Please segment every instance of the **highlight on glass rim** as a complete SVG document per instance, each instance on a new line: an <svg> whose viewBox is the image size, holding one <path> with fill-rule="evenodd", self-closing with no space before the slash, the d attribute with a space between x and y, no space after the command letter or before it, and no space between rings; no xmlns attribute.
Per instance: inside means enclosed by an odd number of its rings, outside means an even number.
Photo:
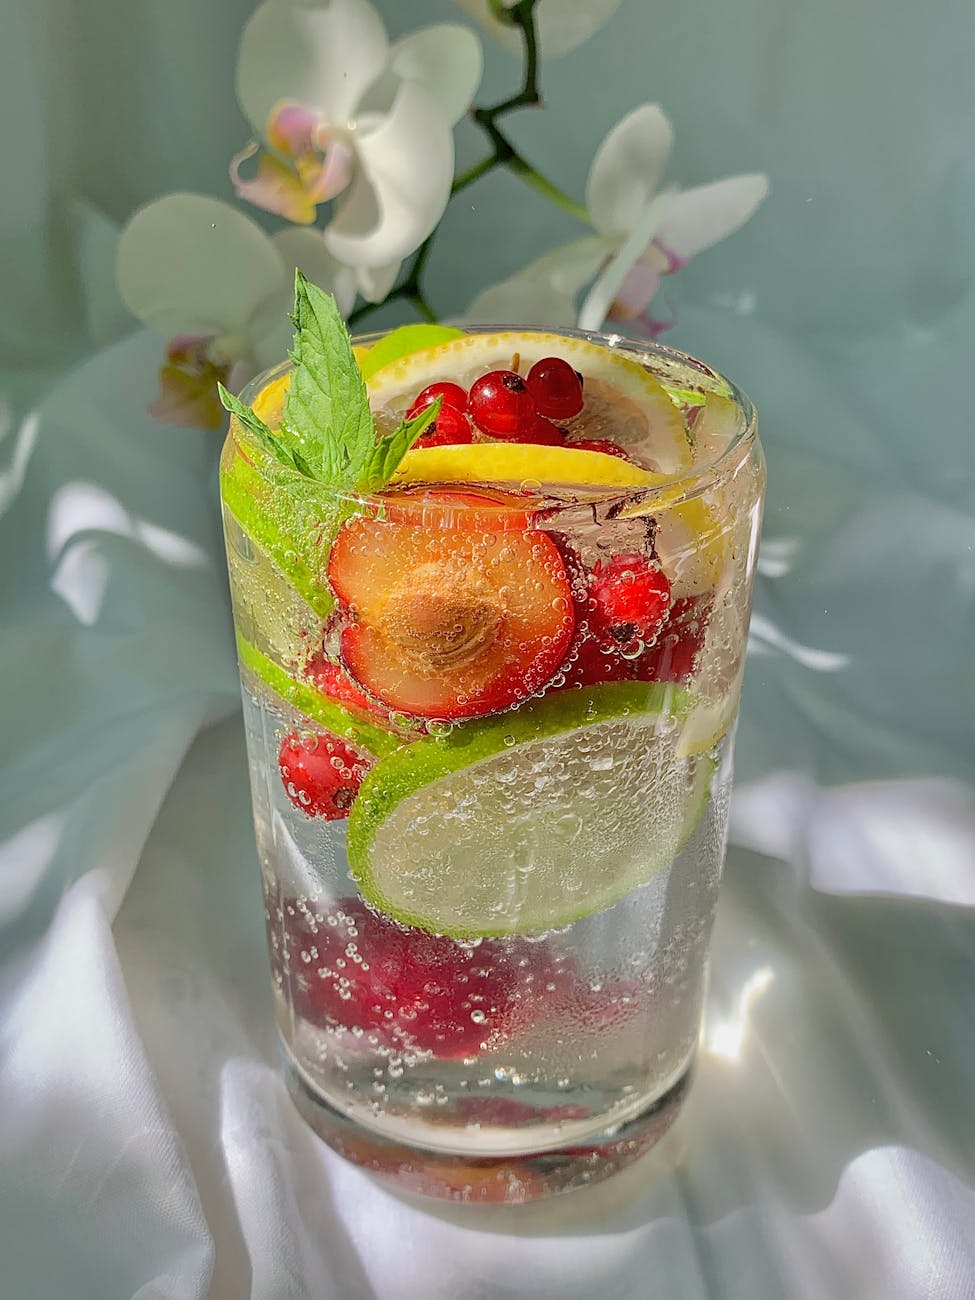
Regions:
<svg viewBox="0 0 975 1300"><path fill-rule="evenodd" d="M223 401L233 415L221 462L221 488L277 1018L292 1095L310 1124L343 1155L404 1187L455 1200L526 1201L606 1178L649 1147L673 1119L688 1085L701 1016L709 937L725 845L731 758L764 477L752 407L733 386L702 363L662 346L575 331L411 326L353 343L334 299L297 273L291 359Z"/></svg>

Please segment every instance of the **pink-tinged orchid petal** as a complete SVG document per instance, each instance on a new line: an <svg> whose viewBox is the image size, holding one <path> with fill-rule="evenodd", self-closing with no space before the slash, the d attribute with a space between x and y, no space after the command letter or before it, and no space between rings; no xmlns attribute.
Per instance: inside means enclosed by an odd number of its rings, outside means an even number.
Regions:
<svg viewBox="0 0 975 1300"><path fill-rule="evenodd" d="M237 98L244 113L257 132L262 132L274 107L285 100L316 107L327 122L344 127L355 119L357 106L370 85L381 75L388 61L389 43L380 17L366 0L331 0L326 4L306 5L290 0L268 0L257 9L243 30L237 63Z"/></svg>
<svg viewBox="0 0 975 1300"><path fill-rule="evenodd" d="M335 138L328 144L323 160L317 167L317 176L314 167L303 161L299 161L299 172L306 172L310 194L316 203L328 201L343 191L349 184L354 173L355 155L347 141L341 138Z"/></svg>
<svg viewBox="0 0 975 1300"><path fill-rule="evenodd" d="M455 24L439 24L418 31L394 43L390 53L390 68L400 79L420 82L437 101L448 122L453 125L463 117L471 104L480 82L483 68L483 59L480 42L470 30Z"/></svg>
<svg viewBox="0 0 975 1300"><path fill-rule="evenodd" d="M289 100L276 107L268 120L266 134L269 144L281 154L286 168L290 165L309 200L315 205L327 201L345 189L351 178L354 165L354 153L344 133L329 127L319 113ZM250 154L250 146L232 162L231 173L234 183L238 185L239 163Z"/></svg>
<svg viewBox="0 0 975 1300"><path fill-rule="evenodd" d="M659 245L685 261L737 231L750 219L768 194L770 182L764 174L741 174L671 194L656 236Z"/></svg>
<svg viewBox="0 0 975 1300"><path fill-rule="evenodd" d="M632 111L611 130L600 144L589 172L586 201L594 225L601 235L616 239L626 238L656 193L673 145L673 127L658 104L645 104Z"/></svg>
<svg viewBox="0 0 975 1300"><path fill-rule="evenodd" d="M608 315L616 320L628 321L640 318L655 296L660 285L660 273L642 260L638 260L630 268L608 311Z"/></svg>
<svg viewBox="0 0 975 1300"><path fill-rule="evenodd" d="M317 200L310 195L305 179L294 169L268 153L260 153L256 175L248 180L241 176L241 167L259 148L253 140L230 161L230 178L238 196L265 211L279 215L297 224L311 224L315 221Z"/></svg>
<svg viewBox="0 0 975 1300"><path fill-rule="evenodd" d="M336 258L351 266L378 268L403 258L420 245L436 226L448 202L453 174L454 151L452 133L437 103L421 85L408 81L401 84L389 113L362 120L355 141L360 169L325 234L326 245Z"/></svg>
<svg viewBox="0 0 975 1300"><path fill-rule="evenodd" d="M306 107L298 102L288 100L275 106L268 118L265 130L265 137L269 145L283 155L294 158L317 151L317 133L324 123L320 112Z"/></svg>
<svg viewBox="0 0 975 1300"><path fill-rule="evenodd" d="M614 256L592 286L579 312L578 327L584 330L598 330L603 324L631 269L640 258L653 238L664 215L670 194L665 192L651 200Z"/></svg>
<svg viewBox="0 0 975 1300"><path fill-rule="evenodd" d="M196 427L210 432L222 428L226 417L217 393L217 382L227 382L228 367L205 363L198 366L191 363L185 366L170 363L163 366L159 372L160 388L159 395L148 407L149 414L160 423L188 428Z"/></svg>
<svg viewBox="0 0 975 1300"><path fill-rule="evenodd" d="M249 338L261 335L288 299L282 257L260 226L228 204L204 196L182 193L169 195L137 210L120 236L115 270L122 299L135 316L166 339L181 334Z"/></svg>
<svg viewBox="0 0 975 1300"><path fill-rule="evenodd" d="M540 47L544 56L550 58L560 57L580 45L610 18L619 6L622 0L538 0L536 8ZM459 6L483 25L507 51L516 56L522 52L522 39L519 29L500 21L491 11L490 0L454 0ZM506 0L507 7L511 8L516 0Z"/></svg>

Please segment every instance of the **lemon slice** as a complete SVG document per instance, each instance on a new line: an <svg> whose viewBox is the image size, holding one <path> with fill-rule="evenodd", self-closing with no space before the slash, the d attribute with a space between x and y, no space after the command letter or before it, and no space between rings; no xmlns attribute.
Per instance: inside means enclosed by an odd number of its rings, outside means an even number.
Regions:
<svg viewBox="0 0 975 1300"><path fill-rule="evenodd" d="M690 467L693 456L683 416L660 382L636 361L620 352L582 339L547 333L509 331L493 334L470 334L406 355L368 375L367 385L372 406L398 414L408 409L422 389L434 382L448 380L466 386L490 370L503 368L525 375L535 362L546 357L560 357L583 375L586 404L583 413L570 423L574 433L587 438L609 437L625 448L638 449L664 475L674 475Z"/></svg>
<svg viewBox="0 0 975 1300"><path fill-rule="evenodd" d="M351 875L368 903L403 923L459 939L538 932L562 926L610 906L669 867L698 824L709 800L714 764L709 755L678 755L676 748L692 699L680 689L659 684L614 683L548 695L518 711L461 727L445 736L417 741L382 760L368 773L350 813L347 846Z"/></svg>
<svg viewBox="0 0 975 1300"><path fill-rule="evenodd" d="M582 485L612 488L650 487L667 481L667 476L649 471L612 455L570 447L498 442L490 443L448 445L414 449L406 453L392 479L393 484L461 482L465 483L518 484L529 482L554 486Z"/></svg>
<svg viewBox="0 0 975 1300"><path fill-rule="evenodd" d="M677 748L678 757L686 757L705 754L723 739L735 720L740 696L741 673L735 682L726 692L716 699L700 699L687 714L683 722Z"/></svg>

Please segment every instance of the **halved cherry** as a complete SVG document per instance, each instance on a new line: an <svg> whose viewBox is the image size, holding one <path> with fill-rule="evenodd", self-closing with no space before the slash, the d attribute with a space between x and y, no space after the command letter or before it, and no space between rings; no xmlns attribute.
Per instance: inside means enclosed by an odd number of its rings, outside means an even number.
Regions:
<svg viewBox="0 0 975 1300"><path fill-rule="evenodd" d="M416 717L456 720L503 710L532 696L556 674L570 647L574 624L571 584L557 547L545 533L533 528L512 529L501 495L437 490L416 498L404 509L403 498L391 499L386 519L357 518L344 525L332 549L327 572L344 620L340 643L344 666L367 691L393 709ZM507 497L512 515L525 511L523 499Z"/></svg>

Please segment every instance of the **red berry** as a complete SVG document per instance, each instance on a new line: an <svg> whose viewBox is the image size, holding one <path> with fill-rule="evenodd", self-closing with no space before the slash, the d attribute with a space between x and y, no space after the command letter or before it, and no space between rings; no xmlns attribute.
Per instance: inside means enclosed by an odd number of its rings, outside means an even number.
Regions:
<svg viewBox="0 0 975 1300"><path fill-rule="evenodd" d="M440 1057L457 1058L477 1053L486 1043L504 1040L515 1023L539 1014L550 985L558 989L567 976L544 944L486 939L476 947L461 945L448 938L405 927L369 909L359 898L348 898L330 905L324 916L293 900L285 901L286 946L271 941L278 976L289 983L296 1011L311 1022L362 1030L388 1048L434 1050Z"/></svg>
<svg viewBox="0 0 975 1300"><path fill-rule="evenodd" d="M501 439L518 439L523 437L534 423L536 416L534 403L524 379L513 371L497 370L480 377L471 387L469 398L469 411L475 423L484 432Z"/></svg>
<svg viewBox="0 0 975 1300"><path fill-rule="evenodd" d="M546 357L533 364L527 378L527 384L538 414L555 419L567 419L581 412L584 403L582 382L576 371L563 359L556 357Z"/></svg>
<svg viewBox="0 0 975 1300"><path fill-rule="evenodd" d="M347 817L352 803L371 764L366 758L342 740L326 732L303 739L294 731L283 737L279 752L279 770L287 797L295 807L309 816L335 820Z"/></svg>
<svg viewBox="0 0 975 1300"><path fill-rule="evenodd" d="M608 439L575 440L569 444L573 449L587 450L613 456L629 461L629 457L622 447Z"/></svg>
<svg viewBox="0 0 975 1300"><path fill-rule="evenodd" d="M439 395L443 400L443 409L452 409L462 413L466 411L468 402L468 396L464 388L454 382L437 382L428 386L421 391L410 408L408 414L408 418L413 418L428 406L432 404Z"/></svg>
<svg viewBox="0 0 975 1300"><path fill-rule="evenodd" d="M466 414L444 404L435 420L417 441L416 446L425 447L470 443L473 439L473 432Z"/></svg>
<svg viewBox="0 0 975 1300"><path fill-rule="evenodd" d="M711 607L710 594L681 597L674 601L667 622L653 647L633 662L634 675L642 681L686 682L693 673L703 644Z"/></svg>
<svg viewBox="0 0 975 1300"><path fill-rule="evenodd" d="M564 687L590 686L625 680L632 678L631 662L624 657L616 646L605 646L586 633L570 654L564 669Z"/></svg>
<svg viewBox="0 0 975 1300"><path fill-rule="evenodd" d="M529 444L559 446L564 445L566 438L566 431L555 424L551 420L537 415L528 430L519 440Z"/></svg>
<svg viewBox="0 0 975 1300"><path fill-rule="evenodd" d="M634 553L615 556L606 564L601 563L596 566L591 591L590 625L597 637L621 647L637 642L651 642L656 638L668 615L670 603L670 583L665 574L643 555Z"/></svg>

